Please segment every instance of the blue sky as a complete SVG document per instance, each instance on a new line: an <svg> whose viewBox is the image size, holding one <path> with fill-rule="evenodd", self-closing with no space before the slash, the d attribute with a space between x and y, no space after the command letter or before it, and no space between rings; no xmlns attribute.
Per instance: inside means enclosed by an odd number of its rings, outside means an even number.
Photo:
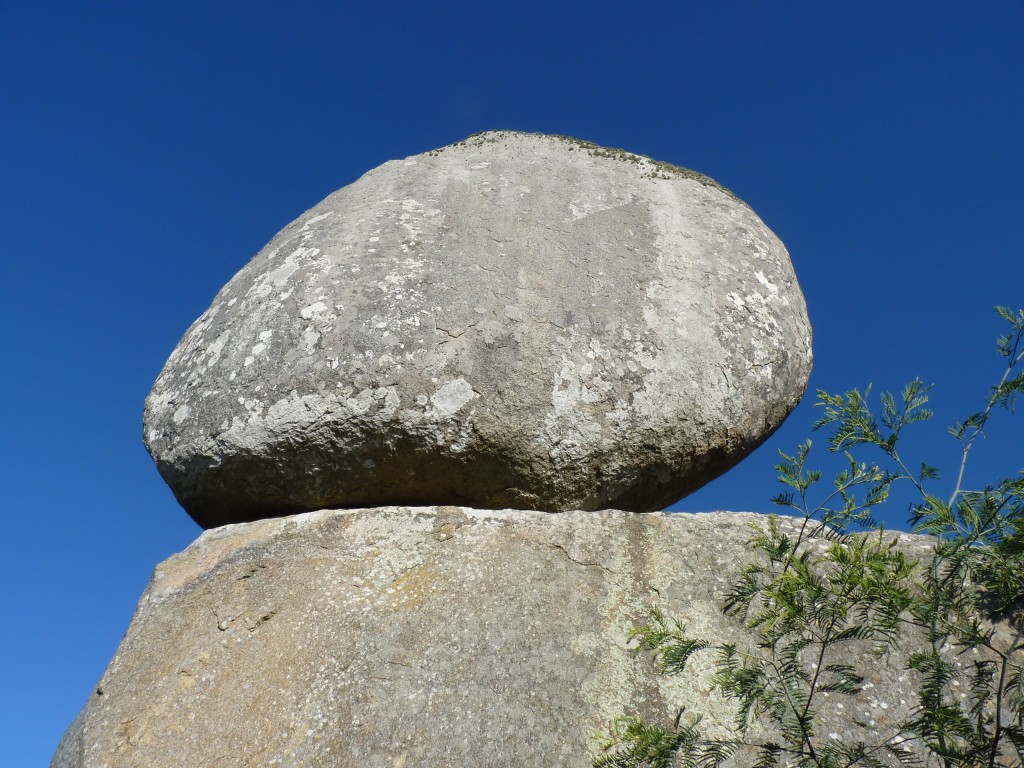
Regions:
<svg viewBox="0 0 1024 768"><path fill-rule="evenodd" d="M0 236L5 278L0 284L4 348L1 506L8 545L0 567L6 607L0 652L8 661L0 740L0 765L44 765L114 653L154 565L200 534L158 476L140 441L142 402L173 346L222 285L284 225L334 190L381 163L450 143L478 130L504 128L567 134L697 169L725 184L746 200L789 247L816 334L813 389L896 388L916 376L933 383L938 420L907 448L951 470L956 448L943 433L945 422L973 411L1000 372L992 341L1000 329L993 305L1024 306L1024 186L1024 3L1009 0L845 3L682 2L616 3L327 3L65 3L0 0ZM770 442L727 475L677 505L684 510L771 510L776 452L805 440L815 415L810 395ZM968 478L976 484L1024 466L1024 429L1020 416L996 423ZM903 508L895 505L889 524L901 524Z"/></svg>

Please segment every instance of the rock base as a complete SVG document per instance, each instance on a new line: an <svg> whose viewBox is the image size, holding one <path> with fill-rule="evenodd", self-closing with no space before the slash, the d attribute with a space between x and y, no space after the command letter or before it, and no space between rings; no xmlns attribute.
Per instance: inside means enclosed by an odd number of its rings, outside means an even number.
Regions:
<svg viewBox="0 0 1024 768"><path fill-rule="evenodd" d="M732 720L727 706L707 693L711 658L695 658L692 674L666 681L649 658L627 649L626 632L654 602L685 621L694 634L717 640L745 632L719 610L721 598L749 554L750 523L764 518L745 514L639 514L614 511L558 514L445 507L389 508L316 512L213 529L158 567L116 656L58 749L53 767L337 766L368 768L431 766L588 766L596 745L592 736L624 712L642 713L661 723L683 702L715 724ZM879 678L873 693L890 717L904 715L905 684ZM928 542L907 536L907 546L925 553Z"/></svg>

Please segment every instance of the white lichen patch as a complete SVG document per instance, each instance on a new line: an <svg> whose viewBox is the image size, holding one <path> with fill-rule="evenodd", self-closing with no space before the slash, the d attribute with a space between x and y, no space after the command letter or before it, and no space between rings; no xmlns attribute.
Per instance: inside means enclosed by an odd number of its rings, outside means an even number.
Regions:
<svg viewBox="0 0 1024 768"><path fill-rule="evenodd" d="M446 383L436 391L430 399L434 414L443 419L448 419L453 416L474 398L478 396L469 383L464 378L460 377Z"/></svg>
<svg viewBox="0 0 1024 768"><path fill-rule="evenodd" d="M754 376L770 381L773 375L771 362L776 358L778 348L783 342L783 336L778 320L778 307L783 305L784 297L779 296L778 291L769 289L766 293L754 291L742 295L736 292L727 293L726 299L736 310L731 323L722 322L719 331L724 339L734 339L743 344L742 351Z"/></svg>
<svg viewBox="0 0 1024 768"><path fill-rule="evenodd" d="M545 416L543 428L538 438L552 461L559 465L581 459L596 445L601 443L602 427L588 414L586 406L598 402L600 396L593 386L593 365L589 363L578 365L567 357L563 356L561 368L555 374L551 392L551 407Z"/></svg>
<svg viewBox="0 0 1024 768"><path fill-rule="evenodd" d="M758 282L767 288L772 296L777 298L781 301L783 306L788 306L789 303L787 298L783 296L779 296L779 289L777 285L773 283L766 277L762 271L755 271L755 277Z"/></svg>
<svg viewBox="0 0 1024 768"><path fill-rule="evenodd" d="M600 212L625 205L633 201L632 193L627 193L624 197L620 197L614 189L611 193L599 192L588 198L573 198L568 205L570 217L565 219L564 222L577 221Z"/></svg>
<svg viewBox="0 0 1024 768"><path fill-rule="evenodd" d="M267 297L275 288L281 289L300 268L304 260L317 257L321 252L319 248L300 246L293 251L281 264L268 272L262 273L252 289L258 297Z"/></svg>
<svg viewBox="0 0 1024 768"><path fill-rule="evenodd" d="M224 347L230 335L230 330L226 330L218 335L217 339L206 349L206 367L210 368L218 362Z"/></svg>
<svg viewBox="0 0 1024 768"><path fill-rule="evenodd" d="M302 335L305 351L312 351L322 335L317 331L310 327L306 327L303 331Z"/></svg>
<svg viewBox="0 0 1024 768"><path fill-rule="evenodd" d="M332 211L328 211L328 212L314 216L307 220L301 229L306 230L312 225L318 222L328 218L334 215Z"/></svg>
<svg viewBox="0 0 1024 768"><path fill-rule="evenodd" d="M522 310L518 306L510 305L505 305L504 308L506 316L509 320L518 323L523 321L524 317Z"/></svg>
<svg viewBox="0 0 1024 768"><path fill-rule="evenodd" d="M434 208L429 208L419 201L412 198L407 198L400 201L400 207L402 211L399 215L398 219L406 234L406 241L401 244L402 251L408 251L420 240L423 232L420 226L420 222L431 219L441 214L441 210Z"/></svg>
<svg viewBox="0 0 1024 768"><path fill-rule="evenodd" d="M314 315L327 311L327 306L321 301L316 301L316 302L300 310L300 314L303 319L310 320Z"/></svg>

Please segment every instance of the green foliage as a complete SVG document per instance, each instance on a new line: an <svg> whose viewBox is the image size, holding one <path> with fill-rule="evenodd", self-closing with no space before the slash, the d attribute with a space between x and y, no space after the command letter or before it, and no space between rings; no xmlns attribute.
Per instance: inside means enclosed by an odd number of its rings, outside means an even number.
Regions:
<svg viewBox="0 0 1024 768"><path fill-rule="evenodd" d="M610 768L708 768L733 762L765 768L776 766L938 766L958 768L1024 765L1024 473L976 490L964 487L965 469L974 446L997 409L1012 410L1024 387L1024 310L996 309L1010 329L996 341L1005 371L980 410L948 430L960 445L960 463L946 498L925 488L938 480L938 469L922 461L912 469L899 450L905 428L930 418L927 385L913 380L898 396L882 394L877 416L870 405L870 392L817 393L822 413L814 428L829 428L828 450L844 455L846 466L822 492L822 472L808 469L809 440L775 467L786 490L773 501L796 512L803 521L790 533L771 515L750 540L756 556L730 588L722 608L752 631L755 642L746 647L726 642L715 644L689 634L684 625L653 608L650 623L631 630L640 650L654 654L664 675L682 675L694 653L714 653L713 689L735 704L736 717L729 738L712 738L701 727L701 717L679 710L673 723L659 728L635 717L620 719L603 739L594 766ZM849 712L856 712L868 665L894 662L904 658L909 679L916 681L912 714L883 733L853 719L843 731L857 736L822 735L821 705L824 696L850 697ZM896 483L909 484L917 496L909 515L915 531L935 537L932 555L919 563L908 558L878 524L874 514ZM875 451L880 463L857 461L852 453Z"/></svg>

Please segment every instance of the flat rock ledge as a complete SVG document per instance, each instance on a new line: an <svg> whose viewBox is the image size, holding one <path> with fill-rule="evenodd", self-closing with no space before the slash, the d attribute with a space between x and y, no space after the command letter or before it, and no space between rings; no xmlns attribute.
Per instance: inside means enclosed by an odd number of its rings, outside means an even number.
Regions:
<svg viewBox="0 0 1024 768"><path fill-rule="evenodd" d="M693 676L663 680L648 657L629 652L625 633L655 602L704 637L744 639L744 629L720 613L721 598L749 554L750 525L766 519L754 514L499 511L440 506L323 511L211 529L187 549L158 565L115 658L64 737L51 764L54 768L336 766L387 768L427 766L588 766L596 745L593 735L622 713L642 713L660 723L682 703L714 723L728 723L732 712L708 691L708 659L696 658ZM871 666L871 695L863 706L878 723L907 714L907 686L899 667ZM930 550L924 537L900 536L902 546L922 557Z"/></svg>

